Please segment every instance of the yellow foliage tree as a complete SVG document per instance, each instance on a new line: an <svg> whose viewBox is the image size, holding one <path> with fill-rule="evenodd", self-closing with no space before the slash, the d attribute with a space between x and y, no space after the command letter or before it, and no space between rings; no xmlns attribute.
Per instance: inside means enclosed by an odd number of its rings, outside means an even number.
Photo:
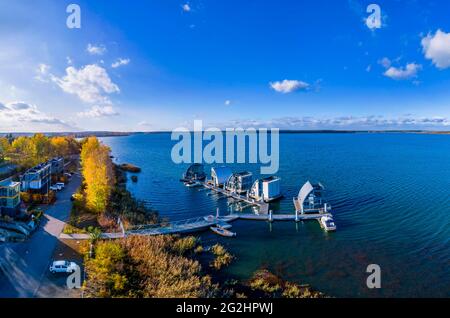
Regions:
<svg viewBox="0 0 450 318"><path fill-rule="evenodd" d="M87 208L94 212L99 213L105 212L111 193L114 183L113 165L110 156L110 149L106 146L101 144L96 137L89 137L83 144L81 152L81 162L83 175L86 188L86 202Z"/></svg>
<svg viewBox="0 0 450 318"><path fill-rule="evenodd" d="M8 139L4 137L0 137L0 162L4 160L10 150L10 145Z"/></svg>
<svg viewBox="0 0 450 318"><path fill-rule="evenodd" d="M65 137L55 137L50 140L50 141L52 149L54 156L63 157L68 155L69 153L69 142L67 138Z"/></svg>

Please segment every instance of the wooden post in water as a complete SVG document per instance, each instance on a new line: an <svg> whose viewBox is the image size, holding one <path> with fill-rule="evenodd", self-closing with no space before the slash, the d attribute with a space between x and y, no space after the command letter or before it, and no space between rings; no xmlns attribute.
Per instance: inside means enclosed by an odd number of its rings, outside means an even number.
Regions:
<svg viewBox="0 0 450 318"><path fill-rule="evenodd" d="M269 222L273 222L272 210L269 210Z"/></svg>

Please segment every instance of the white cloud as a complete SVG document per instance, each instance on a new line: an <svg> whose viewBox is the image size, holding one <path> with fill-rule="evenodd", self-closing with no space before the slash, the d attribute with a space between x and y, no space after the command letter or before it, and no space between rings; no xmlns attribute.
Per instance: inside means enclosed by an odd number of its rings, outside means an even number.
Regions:
<svg viewBox="0 0 450 318"><path fill-rule="evenodd" d="M392 63L391 62L389 58L385 57L379 61L379 65L380 63L385 69L386 67L386 69L390 67Z"/></svg>
<svg viewBox="0 0 450 318"><path fill-rule="evenodd" d="M52 79L64 92L77 95L81 100L88 103L111 104L109 97L104 95L121 92L119 88L115 83L113 83L105 69L95 64L87 65L80 69L71 66L66 69L66 76L59 78L52 75Z"/></svg>
<svg viewBox="0 0 450 318"><path fill-rule="evenodd" d="M28 130L31 128L29 123L40 124L47 126L56 126L57 128L64 129L79 130L64 121L41 112L36 106L22 101L17 102L11 102L6 104L0 103L0 123L2 123L0 126L10 127L15 126L19 126L24 128L21 129Z"/></svg>
<svg viewBox="0 0 450 318"><path fill-rule="evenodd" d="M110 66L114 67L112 68L117 68L121 66L128 65L130 63L130 59L126 59L120 58Z"/></svg>
<svg viewBox="0 0 450 318"><path fill-rule="evenodd" d="M190 12L191 10L191 8L189 4L187 3L183 5L182 4L182 8L184 12Z"/></svg>
<svg viewBox="0 0 450 318"><path fill-rule="evenodd" d="M37 75L34 78L39 81L44 82L48 82L49 80L49 71L51 67L49 65L42 63L38 65L36 72Z"/></svg>
<svg viewBox="0 0 450 318"><path fill-rule="evenodd" d="M392 66L387 69L384 73L385 76L391 78L395 80L404 80L413 78L417 77L417 73L422 67L421 65L414 63L410 63L403 67L394 67Z"/></svg>
<svg viewBox="0 0 450 318"><path fill-rule="evenodd" d="M423 38L421 42L423 49L424 54L426 58L431 60L436 67L440 69L444 69L450 67L450 33L446 33L438 29L434 35L429 34Z"/></svg>
<svg viewBox="0 0 450 318"><path fill-rule="evenodd" d="M149 124L149 122L144 120L144 121L139 122L138 125L138 126L149 127L147 126L152 126L150 122Z"/></svg>
<svg viewBox="0 0 450 318"><path fill-rule="evenodd" d="M111 106L93 106L88 110L84 112L81 112L77 114L79 117L88 118L96 118L105 117L116 116L120 114Z"/></svg>
<svg viewBox="0 0 450 318"><path fill-rule="evenodd" d="M290 93L299 90L305 90L311 87L310 86L309 84L305 82L296 80L288 80L286 79L282 81L271 82L270 84L271 88L278 92L286 94L286 93Z"/></svg>
<svg viewBox="0 0 450 318"><path fill-rule="evenodd" d="M92 55L103 55L107 50L105 46L101 45L94 45L89 43L86 49L87 52Z"/></svg>

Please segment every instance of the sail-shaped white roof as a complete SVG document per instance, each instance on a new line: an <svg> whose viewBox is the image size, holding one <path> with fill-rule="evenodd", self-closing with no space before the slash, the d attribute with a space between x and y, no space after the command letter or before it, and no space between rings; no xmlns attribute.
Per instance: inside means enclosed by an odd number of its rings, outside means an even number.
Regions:
<svg viewBox="0 0 450 318"><path fill-rule="evenodd" d="M298 196L298 200L300 204L302 207L305 200L314 189L313 185L309 182L311 181L307 181L302 187L299 192Z"/></svg>
<svg viewBox="0 0 450 318"><path fill-rule="evenodd" d="M228 180L233 174L230 168L223 166L221 167L215 167L211 169L211 176L217 180L217 184L225 184Z"/></svg>

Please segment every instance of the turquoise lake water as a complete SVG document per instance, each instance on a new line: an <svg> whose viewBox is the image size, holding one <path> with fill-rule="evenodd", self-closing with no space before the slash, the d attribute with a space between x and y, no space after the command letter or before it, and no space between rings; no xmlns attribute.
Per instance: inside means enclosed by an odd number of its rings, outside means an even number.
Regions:
<svg viewBox="0 0 450 318"><path fill-rule="evenodd" d="M282 180L283 200L270 206L275 212L294 213L292 199L307 180L321 182L326 186L328 199L338 228L337 233L325 233L315 221L296 224L292 222L269 224L265 222L239 221L233 223L233 230L239 234L236 239L224 239L207 232L200 235L205 245L221 242L236 256L236 260L223 274L245 280L257 269L267 268L286 279L308 284L334 297L450 297L450 136L417 134L280 134L280 168L277 174ZM164 216L173 220L214 214L218 206L224 215L228 208L227 200L216 195L208 196L206 191L185 187L178 181L188 165L175 165L171 159L171 150L175 142L171 141L170 134L138 134L125 137L102 138L103 142L110 146L117 162L129 162L140 166L143 170L136 185L129 180L128 187L137 198L148 201ZM366 269L369 264L378 264L381 268L381 289L370 290L366 286ZM253 164L230 165L234 171L248 170L258 175L261 166Z"/></svg>

